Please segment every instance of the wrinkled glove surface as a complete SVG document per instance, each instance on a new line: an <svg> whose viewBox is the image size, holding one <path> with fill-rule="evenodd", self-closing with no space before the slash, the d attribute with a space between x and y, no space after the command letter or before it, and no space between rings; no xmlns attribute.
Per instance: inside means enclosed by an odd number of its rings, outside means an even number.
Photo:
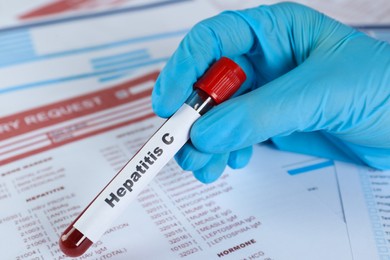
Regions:
<svg viewBox="0 0 390 260"><path fill-rule="evenodd" d="M193 84L206 70L210 65L222 56L230 57L242 66L248 78L235 97L214 108L199 119L192 127L189 142L176 154L176 160L183 169L192 171L199 180L206 183L216 180L227 165L233 168L241 168L247 164L251 155L251 145L271 139L282 149L336 159L350 158L380 169L390 169L390 44L371 38L316 11L298 4L285 3L238 11L229 11L198 23L186 36L159 76L152 95L153 110L160 116L169 117L182 105L193 90Z"/></svg>

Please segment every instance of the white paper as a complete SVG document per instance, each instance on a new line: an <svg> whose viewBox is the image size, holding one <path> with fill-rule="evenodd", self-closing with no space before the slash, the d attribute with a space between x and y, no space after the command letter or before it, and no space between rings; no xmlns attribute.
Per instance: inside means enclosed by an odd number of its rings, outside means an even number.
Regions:
<svg viewBox="0 0 390 260"><path fill-rule="evenodd" d="M33 107L37 104L52 102L105 87L107 82L115 81L141 70L162 66L177 47L180 41L192 26L197 22L216 13L214 9L202 2L179 3L157 8L150 8L143 11L134 11L102 17L94 17L80 21L74 21L50 24L28 28L24 27L0 34L0 42L4 48L0 48L0 95L7 94L4 98L14 100L9 104L0 101L0 111L1 115ZM29 98L19 102L21 93Z"/></svg>
<svg viewBox="0 0 390 260"><path fill-rule="evenodd" d="M315 196L310 196L298 180L268 161L278 154L263 145L255 148L255 160L243 171L226 171L220 180L210 185L204 185L195 180L190 172L182 172L173 161L160 173L152 184L140 194L137 202L133 203L82 259L106 258L121 259L173 259L177 258L198 259L248 259L252 256L262 259L350 259L349 246L344 223ZM57 240L60 234L122 165L160 124L161 119L149 118L130 125L92 136L9 163L1 167L2 182L6 191L2 200L2 208L8 208L1 215L0 234L6 234L8 240L13 240L13 247L3 251L5 259L26 256L47 259L60 259L62 255L58 248ZM262 155L271 154L269 158Z"/></svg>
<svg viewBox="0 0 390 260"><path fill-rule="evenodd" d="M390 19L389 15L390 9L390 3L386 0L376 0L375 2L367 0L335 0L321 1L299 0L294 0L294 2L308 6L344 23L352 25L383 24L390 24ZM208 1L222 10L229 9L241 9L255 7L261 5L269 5L284 2L277 0L260 0L250 1L232 0L228 1L222 0L210 0Z"/></svg>
<svg viewBox="0 0 390 260"><path fill-rule="evenodd" d="M344 214L346 222L353 255L355 260L366 259L390 259L390 247L389 243L390 239L390 212L388 207L390 202L390 183L386 181L390 178L390 171L377 171L367 167L363 167L355 165L337 162L336 167L337 176L342 200ZM381 40L390 42L390 27L386 26L363 26L361 30L373 37Z"/></svg>
<svg viewBox="0 0 390 260"><path fill-rule="evenodd" d="M161 4L168 4L173 0L76 0L33 0L35 1L24 0L12 1L0 0L0 29L4 28L7 29L19 26L30 26L39 23L52 22L67 19L82 19L87 16L103 16L108 13L123 12L132 9L139 9L148 8L148 6L155 6Z"/></svg>
<svg viewBox="0 0 390 260"><path fill-rule="evenodd" d="M390 211L389 207L390 203L390 171L377 171L370 168L343 163L336 164L341 191L342 199L346 217L353 255L355 260L372 259L390 259Z"/></svg>
<svg viewBox="0 0 390 260"><path fill-rule="evenodd" d="M7 50L1 53L0 68L0 162L0 239L11 243L2 243L0 247L3 259L64 259L58 247L59 236L115 174L164 121L154 116L150 104L150 93L158 72L151 69L164 63L191 26L200 20L217 12L203 1L187 1L159 8L75 21L47 24L43 26L25 27L0 35ZM81 259L263 259L351 259L347 233L341 217L338 197L334 195L335 186L332 166L316 167L299 175L289 174L288 171L318 165L328 161L320 159L277 152L265 146L256 147L253 162L242 171L227 171L215 184L205 185L195 180L190 172L182 172L172 160L138 198ZM323 178L325 185L312 179L322 171L327 174Z"/></svg>
<svg viewBox="0 0 390 260"><path fill-rule="evenodd" d="M177 258L198 259L248 259L253 256L262 259L350 259L350 251L344 223L330 208L300 184L300 179L310 172L302 173L299 179L287 172L322 163L304 156L292 157L263 146L256 147L253 163L241 171L227 171L215 184L205 185L195 180L191 173L181 171L174 162L169 163L151 184L100 239L81 259L107 258L120 259L173 259ZM7 239L13 241L13 247L6 250L5 258L28 258L59 259L64 257L58 248L58 237L99 191L162 123L161 119L152 116L148 95L152 89L145 87L156 73L152 73L145 76L115 82L97 91L22 112L9 116L7 122L14 122L18 118L22 131L27 118L41 118L44 127L22 133L2 141L4 160L9 160L1 168L3 193L1 197L2 208L6 208L1 217L0 234L7 235ZM79 104L67 120L54 124L49 124L44 116L70 104ZM51 137L44 151L36 152L37 147L29 146L29 142L41 142L41 135ZM137 93L139 98L132 99L131 93ZM94 130L105 130L95 135ZM88 110L88 115L79 115ZM112 103L108 97L117 100ZM90 103L92 97L97 101ZM39 136L36 140L30 136Z"/></svg>

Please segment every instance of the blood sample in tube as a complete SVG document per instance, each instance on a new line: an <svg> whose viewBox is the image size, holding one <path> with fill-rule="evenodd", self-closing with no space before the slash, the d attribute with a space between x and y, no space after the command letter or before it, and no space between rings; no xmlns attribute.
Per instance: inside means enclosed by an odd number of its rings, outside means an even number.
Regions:
<svg viewBox="0 0 390 260"><path fill-rule="evenodd" d="M64 254L74 257L82 255L92 244L96 243L113 221L122 214L127 207L152 180L162 168L188 140L191 127L199 117L215 106L230 98L246 79L245 73L235 62L228 58L222 57L209 68L206 72L194 85L194 91L179 110L163 124L103 189L87 207L63 233L60 238L59 245Z"/></svg>

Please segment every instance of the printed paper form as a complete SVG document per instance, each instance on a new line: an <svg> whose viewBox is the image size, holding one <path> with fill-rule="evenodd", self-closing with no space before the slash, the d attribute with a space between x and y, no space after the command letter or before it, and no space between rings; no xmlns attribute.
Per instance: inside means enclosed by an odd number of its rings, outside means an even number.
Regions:
<svg viewBox="0 0 390 260"><path fill-rule="evenodd" d="M50 103L58 100L104 87L104 83L123 77L138 70L152 67L163 64L167 60L186 33L196 22L214 14L213 8L202 2L181 2L156 8L149 8L145 10L85 19L81 21L56 23L17 29L0 33L1 46L0 51L0 95L7 94L5 98L14 100L5 107L1 107L1 113L9 113L31 107L42 102ZM21 92L30 98L20 100Z"/></svg>
<svg viewBox="0 0 390 260"><path fill-rule="evenodd" d="M341 204L341 200L334 162L333 160L309 156L301 154L285 152L280 152L279 150L271 149L262 150L258 158L267 157L267 164L273 165L282 171L287 172L290 178L294 178L308 192L309 196L314 196L321 200L324 205L337 215L340 219L344 221L344 213Z"/></svg>
<svg viewBox="0 0 390 260"><path fill-rule="evenodd" d="M336 165L343 203L353 254L354 260L367 259L390 259L390 178L390 171L377 171L369 168L352 165L344 163L337 163Z"/></svg>
<svg viewBox="0 0 390 260"><path fill-rule="evenodd" d="M166 2L176 2L181 0L75 0L33 0L22 0L14 1L0 0L0 27L8 27L28 24L56 19L62 19L66 18L100 14L104 12L113 12L153 4L160 4ZM374 2L366 0L342 0L320 1L296 0L296 2L310 6L332 17L349 24L388 24L390 21L388 15L390 10L390 6L387 0L377 0ZM206 0L221 10L232 9L239 9L253 7L263 4L273 4L279 2L275 0L248 1L232 0L228 1L220 0Z"/></svg>
<svg viewBox="0 0 390 260"><path fill-rule="evenodd" d="M390 186L387 180L390 176L390 171L376 171L372 169L343 163L336 163L336 167L337 177L339 181L343 207L353 254L355 260L364 259L390 259L389 235L390 219L389 201L390 195ZM363 26L359 29L377 39L390 42L390 26Z"/></svg>
<svg viewBox="0 0 390 260"><path fill-rule="evenodd" d="M181 0L33 0L35 1L24 0L12 1L0 0L0 28L8 28L20 26L28 26L32 24L43 23L50 21L55 21L67 19L79 19L88 16L99 16L107 14L105 13L125 12L131 9L141 9L147 6L158 6L158 5L170 2L177 2Z"/></svg>
<svg viewBox="0 0 390 260"><path fill-rule="evenodd" d="M353 25L372 24L390 24L390 19L389 15L390 9L390 3L386 0L376 0L375 2L366 0L339 0L321 1L299 0L292 1L309 6L327 15L344 23ZM230 9L241 9L253 7L260 5L268 5L283 2L278 0L265 0L247 1L233 0L229 1L219 0L207 0L222 10L229 8Z"/></svg>
<svg viewBox="0 0 390 260"><path fill-rule="evenodd" d="M98 60L99 66L109 64L114 60L114 66L125 66L125 73L104 78L106 72L79 77L80 65L90 61L90 56L107 52L99 48L110 40L102 39L98 48L85 50L85 42L76 42L75 51L69 52L59 40L57 50L44 50L48 56L32 56L19 60L9 60L12 64L6 64L2 70L5 76L12 72L20 72L9 78L15 85L6 85L6 91L0 96L9 116L7 122L15 122L15 116L21 109L36 113L18 114L24 120L25 116L31 119L26 122L35 122L30 115L40 115L44 122L49 112L61 110L71 104L84 104L79 112L88 113L36 129L41 136L55 136L56 146L50 142L54 141L49 137L49 143L35 143L31 147L24 143L20 148L20 143L15 147L15 138L11 143L14 147L8 147L3 156L8 158L9 164L20 168L12 168L6 171L4 178L19 178L4 187L11 196L19 191L23 194L19 199L23 206L21 212L14 212L3 218L16 225L23 223L20 227L5 226L9 230L20 229L22 233L14 233L19 244L12 256L33 257L40 254L50 258L61 257L56 241L59 234L89 201L97 192L87 188L103 186L131 155L161 122L155 123L152 118L141 120L141 113L149 110L136 111L121 108L119 102L114 103L119 106L101 108L103 97L95 91L107 91L114 98L130 98L134 88L150 92L144 80L138 83L142 85L133 85L116 78L127 77L128 73L134 73L134 67L143 69L148 66L129 66L128 61L122 64L123 46L109 50L114 54L107 59ZM269 252L265 251L261 241L274 245L267 237L257 239L258 216L239 211L233 211L230 200L226 206L210 199L231 191L230 184L221 184L218 189L208 187L189 196L182 198L188 191L175 191L179 188L168 186L183 181L183 187L199 185L189 173L184 180L167 177L166 192L157 188L145 192L145 197L140 199L142 204L131 210L131 218L147 220L148 225L132 224L132 219L118 222L97 245L91 253L104 259L110 257L121 258L126 257L128 253L156 254L160 260L162 255L170 258L188 255L196 259L203 254L212 258L222 252L223 257L235 259L237 255L230 255L229 249L243 245L248 248L236 252L241 257L256 256L265 259L275 257L282 254L278 243L273 250L269 245ZM289 224L287 228L279 231L286 239L290 239L289 235L284 235L283 230L309 225L306 232L317 231L298 240L292 239L297 244L289 250L282 250L290 258L295 255L312 257L313 253L302 248L306 240L315 248L323 245L312 242L327 239L328 230L340 239L335 250L321 255L337 254L347 259L345 251L348 246L344 246L344 226L338 219L334 221L334 214L314 199L319 208L306 205L314 198L307 198L301 201L298 197L306 192L298 187L297 203L288 203L289 207L303 203L302 209L316 210L307 215L321 213L321 217L327 216L327 225L316 221L315 216L305 223L297 225L289 215L281 214L279 218L288 218L283 224ZM149 49L160 54L160 49L170 44L161 44L164 38L144 37L155 40ZM277 219L270 213L283 211L283 200L279 199L278 207L272 207L262 221ZM172 198L162 200L170 190L179 208L172 208ZM168 171L180 178L182 174L174 165ZM21 158L14 161L19 152L28 159L26 168L21 162L25 160ZM133 235L130 249L124 237L128 237L129 230ZM137 250L146 245L157 245L155 250ZM95 178L96 172L107 172L106 178ZM136 91L141 99L134 102L143 102L145 91ZM69 179L73 186L63 185L69 175L77 180ZM17 174L24 169L29 169L28 177ZM131 128L119 133L115 132L130 124ZM29 82L24 78L17 76L22 74L33 78ZM30 172L29 165L42 167ZM87 155L88 159L81 161L79 154ZM275 238L279 243L285 241L277 234ZM67 30L83 27L78 23ZM15 105L10 104L11 100L21 100ZM152 234L141 239L138 234ZM86 194L79 195L80 191L89 192L90 197ZM155 255L140 255L154 259ZM277 221L267 228L281 224ZM56 71L57 64L65 64ZM43 102L42 106L36 109L36 104ZM294 190L287 190L288 198ZM93 95L94 100L82 95ZM80 148L83 142L87 142L84 149ZM214 220L212 214L218 214L218 218ZM195 10L192 5L185 10ZM58 106L58 102L66 102L62 106ZM178 218L183 221L177 227ZM217 221L225 221L222 227ZM33 233L26 238L18 237ZM29 133L20 133L16 138ZM140 121L135 125L134 117ZM118 114L128 111L129 115ZM198 225L198 231L191 224ZM29 137L20 141L30 141ZM33 71L39 64L39 70ZM61 160L52 159L61 156ZM96 161L103 164L91 164ZM203 201L207 195L207 204ZM291 244L290 240L282 244ZM299 213L299 220L304 219ZM111 233L113 238L106 238ZM259 198L268 196L260 194ZM287 209L293 211L301 208ZM38 230L34 225L39 223ZM179 11L173 7L171 11ZM306 211L298 211L304 215ZM148 17L143 13L144 20ZM84 184L90 184L85 189ZM97 117L103 121L96 121ZM275 172L282 172L276 168ZM12 202L17 195L13 195ZM33 225L34 229L27 229ZM316 225L320 226L318 232Z"/></svg>
<svg viewBox="0 0 390 260"><path fill-rule="evenodd" d="M22 111L37 112L44 115L60 102L72 107L76 104L83 104L81 111L88 111L87 115L79 115L43 128L35 129L36 133L22 133L12 138L20 138L24 134L39 134L44 137L53 132L57 141L68 141L53 147L52 139L42 143L40 139L31 139L34 144L8 144L2 155L10 161L3 167L8 167L1 178L4 192L12 198L0 196L9 203L1 208L15 208L15 201L21 202L21 207L3 217L1 228L16 236L15 249L11 255L26 259L33 258L41 254L47 259L61 258L56 241L60 233L97 192L93 189L87 189L82 186L92 180L102 187L123 164L162 121L149 117L148 109L142 109L146 114L145 118L136 110L129 110L127 115L120 114L129 108L121 109L120 104L100 110L100 99L88 99L81 103L75 99L106 90L114 98L129 98L128 80L121 80L137 70L164 62L193 23L214 12L206 5L196 2L154 10L150 9L138 14L108 17L103 22L91 20L80 23L57 24L17 31L20 35L11 33L4 36L11 48L17 46L12 55L7 52L0 71L4 88L0 97L3 116L13 116ZM154 208L166 203L170 210L171 199L156 202L146 201L142 205L134 206L134 218L143 222L133 222L126 217L124 221L119 220L94 249L92 258L106 258L127 259L142 247L141 253L154 253L171 258L188 255L196 259L203 254L212 258L219 252L229 251L223 258L235 260L237 255L231 255L229 249L236 247L235 241L244 241L245 248L234 253L245 258L249 256L268 258L279 257L281 253L290 254L288 259L297 254L313 258L314 252L309 252L298 243L308 241L315 249L319 239L329 239L324 232L340 232L339 220L333 222L334 215L323 202L301 195L307 199L291 204L310 203L302 209L316 209L316 213L322 213L321 217L328 216L325 231L309 221L308 230L317 232L296 241L296 237L282 244L290 245L293 240L296 247L279 253L281 244L275 245L274 241L263 242L268 247L262 247L257 238L257 229L248 225L256 223L251 216L252 212L238 211L239 216L250 229L242 233L236 232L241 226L224 229L224 233L203 239L190 222L183 224L184 230L174 229L178 219L168 217L180 216L179 208L165 219L151 215L155 211L164 217L167 213ZM116 26L119 22L136 23L141 16L144 22L161 16L166 18L181 17L189 23L167 20L166 31L161 35L150 22L145 30L138 31ZM334 236L340 238L336 247L331 243L333 251L321 255L335 258L348 259L343 240L344 235L340 233ZM207 214L221 214L223 220L236 214L230 201L223 212L219 203L221 211L209 209L213 204L203 205L199 210L207 206ZM147 81L137 85L130 85L132 90L136 89L143 95L149 91ZM235 238L225 238L212 247L208 244L229 232L235 232ZM157 189L155 194L144 196L154 198L169 191ZM17 39L28 39L27 44L10 44ZM129 233L138 235L135 239L132 235L131 248L127 245ZM83 33L89 37L72 37L75 31ZM95 178L96 172L105 172L106 178ZM296 225L291 218L287 230L304 224ZM174 165L172 172L181 177L182 173ZM286 173L277 166L269 172ZM193 221L191 211L186 211L181 219L187 216ZM144 247L152 244L157 246L156 252ZM176 238L182 232L190 233L188 237ZM173 247L167 239L172 236L176 239ZM89 32L89 26L95 26L102 29ZM283 238L290 238L283 233L282 238L277 237L279 242L284 242ZM188 173L192 185L199 185ZM116 88L123 83L125 88L118 92ZM282 203L273 209L283 211ZM79 154L89 156L86 160L81 160ZM206 227L198 232L206 233L210 230ZM144 96L139 102L148 102L148 98ZM140 240L140 234L151 234ZM267 222L267 217L261 217L262 223ZM201 16L192 10L202 10ZM206 196L218 196L229 191ZM157 226L167 221L169 226ZM16 125L7 120L8 127ZM185 240L193 235L195 241ZM31 141L28 136L21 141ZM104 27L111 32L104 34ZM170 234L165 235L164 230L169 230ZM91 161L100 163L92 166ZM298 184L299 192L304 191ZM134 245L142 246L134 250ZM200 216L206 219L211 215ZM25 54L18 57L17 53ZM266 195L258 194L260 198ZM199 244L200 249L194 249ZM316 203L310 204L311 199Z"/></svg>
<svg viewBox="0 0 390 260"><path fill-rule="evenodd" d="M267 146L256 147L255 157L262 155L263 160L255 160L244 171L227 171L219 181L211 185L204 185L196 181L190 173L183 172L172 162L161 172L153 183L139 196L138 200L106 233L87 255L90 259L181 259L248 259L253 256L259 259L350 259L348 242L344 223L319 200L307 193L298 182L284 171L265 163L271 159L263 156L269 154ZM131 124L119 124L114 120L103 120L109 125L97 134L93 132L78 139L71 139L73 131L83 131L75 123L114 114L124 106L132 106L138 99L121 104L99 111L98 106L89 108L88 112L76 111L71 119L51 124L44 123L42 128L34 131L51 131L66 136L67 144L54 147L49 146L40 152L9 162L0 168L2 191L0 203L6 210L1 213L0 233L14 244L13 248L3 249L6 258L30 259L36 257L47 259L62 259L57 243L59 234L88 203L113 175L161 123L161 119L153 117L143 117L141 111L126 109L129 115L121 115L121 120L133 120ZM106 107L103 96L112 93L114 98L129 98L130 89L141 87L148 77L134 81L126 81L92 94L102 101L101 106ZM84 96L61 101L61 105L73 104L78 100L87 100ZM30 111L34 114L50 111L45 105ZM139 99L143 99L145 93L150 93L150 88L142 88ZM24 118L28 110L21 114L9 115L15 118ZM52 111L60 104L50 104ZM18 133L14 138L26 133Z"/></svg>

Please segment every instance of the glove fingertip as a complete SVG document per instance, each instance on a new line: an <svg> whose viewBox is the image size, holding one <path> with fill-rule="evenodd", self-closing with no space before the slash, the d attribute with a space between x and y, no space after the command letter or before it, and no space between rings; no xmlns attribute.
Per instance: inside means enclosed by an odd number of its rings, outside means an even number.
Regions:
<svg viewBox="0 0 390 260"><path fill-rule="evenodd" d="M252 146L249 147L245 148L244 148L240 150L234 151L230 153L228 161L228 165L233 169L240 169L245 167L249 162L252 155Z"/></svg>
<svg viewBox="0 0 390 260"><path fill-rule="evenodd" d="M199 150L206 153L227 153L231 151L247 146L242 143L246 140L240 136L236 136L238 132L241 135L247 135L243 132L248 130L243 127L241 113L239 106L240 100L239 102L240 96L227 101L224 103L217 106L196 121L192 127L190 135L192 141L195 147ZM250 126L246 127L250 129Z"/></svg>
<svg viewBox="0 0 390 260"><path fill-rule="evenodd" d="M227 153L225 154L215 154L211 159L205 166L200 169L193 172L196 179L197 179L203 183L207 184L216 181L222 174L227 164L228 159L228 155Z"/></svg>
<svg viewBox="0 0 390 260"><path fill-rule="evenodd" d="M174 55L161 72L156 81L152 93L152 109L158 116L166 118L169 117L177 111L190 95L192 91L193 76L193 72L188 72L188 65L184 65L173 61L178 58L179 54ZM180 77L180 81L176 80Z"/></svg>
<svg viewBox="0 0 390 260"><path fill-rule="evenodd" d="M172 95L165 95L159 96L156 92L152 92L152 104L151 104L153 112L160 117L165 118L167 118L173 115L180 107L183 103L184 101L180 102L179 100L184 98L175 97Z"/></svg>
<svg viewBox="0 0 390 260"><path fill-rule="evenodd" d="M153 90L152 95L152 100L151 104L153 112L158 116L161 117L165 118L168 117L169 115L167 116L167 111L164 111L164 106L161 105L160 99L158 95Z"/></svg>
<svg viewBox="0 0 390 260"><path fill-rule="evenodd" d="M198 151L194 148L190 142L188 142L175 154L175 159L181 168L186 171L193 171L198 170L202 168L209 162L212 157L213 156L209 154L205 154Z"/></svg>
<svg viewBox="0 0 390 260"><path fill-rule="evenodd" d="M151 96L151 103L152 109L157 116L161 117L166 118L170 116L172 113L170 113L169 108L167 111L167 106L164 105L164 99L165 95L162 95L162 90L161 92L162 87L160 82L161 78L161 73L155 83Z"/></svg>
<svg viewBox="0 0 390 260"><path fill-rule="evenodd" d="M201 170L196 170L198 171L193 171L193 174L196 179L201 182L205 184L207 184L211 182L208 179L207 173L206 173Z"/></svg>
<svg viewBox="0 0 390 260"><path fill-rule="evenodd" d="M202 169L193 172L195 178L201 182L205 184L209 184L214 182L221 176L222 172L221 172L217 174L213 172L214 173L211 173L204 169Z"/></svg>

